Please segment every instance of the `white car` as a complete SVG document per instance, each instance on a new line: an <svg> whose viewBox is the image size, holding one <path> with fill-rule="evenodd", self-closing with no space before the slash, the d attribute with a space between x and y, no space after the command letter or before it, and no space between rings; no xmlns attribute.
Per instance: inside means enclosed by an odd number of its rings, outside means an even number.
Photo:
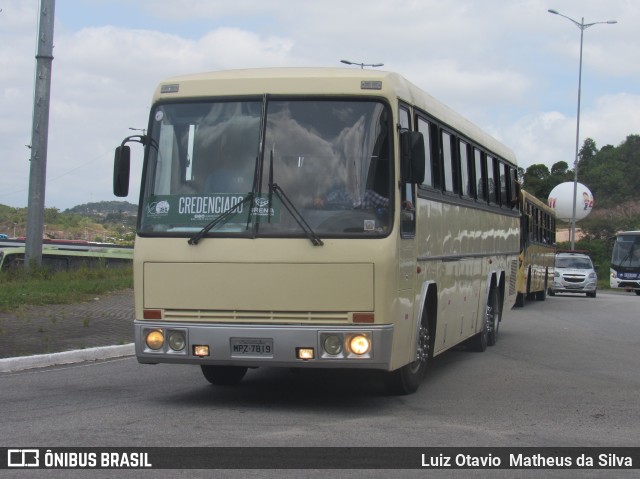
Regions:
<svg viewBox="0 0 640 479"><path fill-rule="evenodd" d="M556 293L585 293L589 297L596 297L597 283L597 275L589 255L582 253L566 252L556 253L554 279L549 293L552 297Z"/></svg>

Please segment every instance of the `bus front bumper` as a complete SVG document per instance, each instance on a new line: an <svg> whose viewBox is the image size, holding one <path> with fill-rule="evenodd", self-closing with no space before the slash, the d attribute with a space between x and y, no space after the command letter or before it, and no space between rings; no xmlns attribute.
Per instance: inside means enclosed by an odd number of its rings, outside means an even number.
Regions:
<svg viewBox="0 0 640 479"><path fill-rule="evenodd" d="M134 327L136 357L141 364L174 363L255 367L307 367L330 368L358 368L390 370L393 338L393 325L359 325L347 326L325 325L256 325L217 323L193 323L135 320Z"/></svg>
<svg viewBox="0 0 640 479"><path fill-rule="evenodd" d="M611 289L615 289L634 290L640 290L640 280L624 280L612 277L610 280L610 285Z"/></svg>

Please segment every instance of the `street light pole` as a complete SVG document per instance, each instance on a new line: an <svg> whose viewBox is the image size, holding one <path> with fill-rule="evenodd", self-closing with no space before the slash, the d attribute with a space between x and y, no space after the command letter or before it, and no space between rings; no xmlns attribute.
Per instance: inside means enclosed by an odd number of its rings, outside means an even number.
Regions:
<svg viewBox="0 0 640 479"><path fill-rule="evenodd" d="M614 20L610 20L602 22L584 23L584 17L581 18L581 23L552 9L549 9L548 12L566 18L579 28L581 32L580 37L579 73L577 109L577 118L576 135L574 169L574 179L573 200L571 226L571 250L575 249L576 231L576 213L577 193L579 150L580 119L581 99L581 82L582 72L583 44L584 30L596 24L614 24L618 22Z"/></svg>
<svg viewBox="0 0 640 479"><path fill-rule="evenodd" d="M54 30L55 0L41 0L37 42L35 85L34 92L30 168L24 264L27 270L34 264L39 267L42 262L43 229L45 198L47 151L50 102L50 92L53 56L53 36Z"/></svg>

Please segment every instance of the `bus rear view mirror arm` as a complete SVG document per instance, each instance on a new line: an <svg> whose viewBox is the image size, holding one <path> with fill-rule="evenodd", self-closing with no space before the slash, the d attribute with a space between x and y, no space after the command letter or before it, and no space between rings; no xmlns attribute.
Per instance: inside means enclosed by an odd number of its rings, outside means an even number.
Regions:
<svg viewBox="0 0 640 479"><path fill-rule="evenodd" d="M114 195L120 197L124 197L128 196L130 172L130 147L125 144L129 142L135 142L140 143L144 146L150 144L148 135L132 135L124 139L119 147L116 147L114 159L113 188Z"/></svg>

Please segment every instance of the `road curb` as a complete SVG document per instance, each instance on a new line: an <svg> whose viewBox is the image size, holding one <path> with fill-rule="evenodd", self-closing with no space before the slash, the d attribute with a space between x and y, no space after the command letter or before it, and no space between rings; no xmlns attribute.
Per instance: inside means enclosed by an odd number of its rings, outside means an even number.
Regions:
<svg viewBox="0 0 640 479"><path fill-rule="evenodd" d="M98 347L57 353L0 359L0 372L15 372L29 369L42 368L56 365L71 364L87 361L93 361L135 355L134 343L130 343L125 345Z"/></svg>

